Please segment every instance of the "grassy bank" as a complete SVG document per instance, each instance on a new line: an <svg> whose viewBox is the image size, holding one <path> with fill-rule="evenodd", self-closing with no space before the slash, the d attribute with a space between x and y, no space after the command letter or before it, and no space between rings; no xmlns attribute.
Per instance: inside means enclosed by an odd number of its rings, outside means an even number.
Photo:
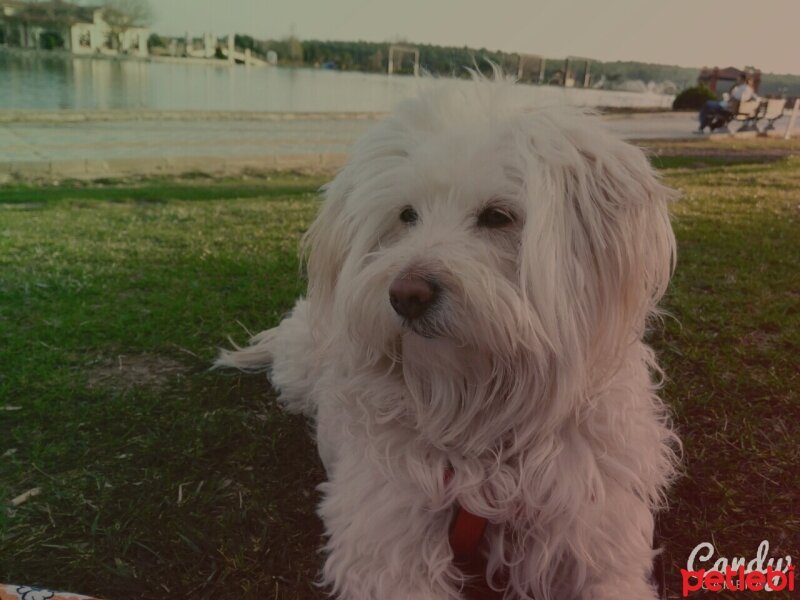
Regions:
<svg viewBox="0 0 800 600"><path fill-rule="evenodd" d="M303 421L277 412L263 378L206 371L210 360L229 334L242 341L246 333L275 323L303 288L295 255L297 241L317 208L315 190L323 180L284 175L261 180L150 180L40 188L0 187L0 503L0 580L52 586L111 598L323 598L311 583L319 563L320 526L314 514L315 486L323 477ZM672 493L672 509L661 521L672 595L679 592L679 570L694 545L712 540L723 555L753 557L759 541L769 539L773 555L800 554L800 486L797 482L800 430L800 274L800 161L744 149L732 160L699 156L692 148L653 148L654 162L664 169L666 181L685 194L672 210L680 248L679 268L665 304L674 317L651 336L669 376L665 391L685 443L685 474ZM9 501L32 489L40 492L14 507Z"/></svg>

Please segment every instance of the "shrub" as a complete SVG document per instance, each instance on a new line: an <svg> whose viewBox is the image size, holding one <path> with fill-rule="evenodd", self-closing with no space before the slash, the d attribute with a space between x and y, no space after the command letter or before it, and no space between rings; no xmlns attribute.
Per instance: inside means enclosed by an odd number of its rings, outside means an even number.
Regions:
<svg viewBox="0 0 800 600"><path fill-rule="evenodd" d="M673 110L700 110L707 100L716 100L716 94L703 84L685 89L676 96L672 106Z"/></svg>
<svg viewBox="0 0 800 600"><path fill-rule="evenodd" d="M64 39L59 33L52 31L45 31L40 34L40 45L42 49L49 50L60 49L64 48Z"/></svg>
<svg viewBox="0 0 800 600"><path fill-rule="evenodd" d="M148 48L166 48L167 46L164 39L159 35L153 32L148 38Z"/></svg>

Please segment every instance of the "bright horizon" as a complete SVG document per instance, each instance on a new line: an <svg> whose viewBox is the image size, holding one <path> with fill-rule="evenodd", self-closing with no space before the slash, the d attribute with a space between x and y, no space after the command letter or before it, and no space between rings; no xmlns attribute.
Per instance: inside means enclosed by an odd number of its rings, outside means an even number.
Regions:
<svg viewBox="0 0 800 600"><path fill-rule="evenodd" d="M800 0L764 0L744 3L753 9L732 8L731 3L717 3L710 0L674 0L670 2L651 0L570 0L539 2L528 0L497 0L491 5L473 0L338 0L331 2L304 0L229 0L223 5L216 0L150 0L156 17L151 30L166 35L199 35L207 31L222 37L231 31L261 39L282 39L293 33L300 39L385 42L408 39L409 43L478 48L544 55L547 59L579 56L604 61L634 61L695 67L712 66L753 66L767 73L800 74L800 51L789 42L797 39L800 28Z"/></svg>

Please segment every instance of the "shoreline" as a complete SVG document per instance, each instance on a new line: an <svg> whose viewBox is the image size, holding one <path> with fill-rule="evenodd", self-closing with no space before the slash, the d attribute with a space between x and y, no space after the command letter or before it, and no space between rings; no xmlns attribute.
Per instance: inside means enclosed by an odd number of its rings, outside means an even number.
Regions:
<svg viewBox="0 0 800 600"><path fill-rule="evenodd" d="M246 121L269 122L312 121L378 121L389 113L376 111L298 111L294 112L280 111L234 111L192 110L117 109L105 110L85 110L79 109L43 110L0 109L0 124L34 123L47 124L63 124L89 122L188 121ZM694 111L674 111L668 108L606 107L596 107L593 111L612 118L641 115L668 114L694 114Z"/></svg>
<svg viewBox="0 0 800 600"><path fill-rule="evenodd" d="M205 121L209 120L224 121L289 121L308 120L312 121L331 120L335 121L344 120L369 121L382 119L388 113L364 111L345 112L327 111L320 112L252 111L169 110L137 109L88 110L74 109L50 110L39 110L0 109L0 124L23 123L52 123L56 124L90 122L157 121Z"/></svg>
<svg viewBox="0 0 800 600"><path fill-rule="evenodd" d="M102 178L118 178L151 176L177 176L196 173L217 177L244 175L251 172L262 173L291 171L306 174L331 173L343 167L349 155L345 153L324 152L301 154L279 154L240 156L158 157L143 158L90 159L27 161L0 161L0 186L15 182L34 181L56 182L66 179L87 181Z"/></svg>
<svg viewBox="0 0 800 600"><path fill-rule="evenodd" d="M254 175L281 172L291 172L305 174L332 174L344 166L349 156L349 152L309 152L301 153L237 155L135 157L100 159L66 159L11 161L0 161L0 186L18 183L57 184L64 180L87 181L102 179L119 179L151 177L176 177L200 175L211 178ZM667 138L654 138L634 141L654 155L665 157L680 155L696 156L698 164L705 158L751 156L763 161L798 155L798 140L784 140L777 132L772 135L758 138L753 135L722 134L702 139L688 137L683 139Z"/></svg>
<svg viewBox="0 0 800 600"><path fill-rule="evenodd" d="M128 54L116 54L96 53L86 54L74 53L68 50L60 49L46 50L40 49L11 47L0 45L0 52L13 56L43 58L53 58L65 60L103 60L115 62L160 63L174 63L203 66L233 67L238 66L254 66L241 64L225 59L173 56L169 55L149 54L145 56L139 56ZM268 64L264 66L273 67Z"/></svg>

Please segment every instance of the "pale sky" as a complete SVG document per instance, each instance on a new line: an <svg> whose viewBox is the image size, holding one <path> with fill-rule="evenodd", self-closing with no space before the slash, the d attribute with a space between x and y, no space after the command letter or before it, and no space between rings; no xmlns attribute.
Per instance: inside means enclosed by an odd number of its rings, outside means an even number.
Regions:
<svg viewBox="0 0 800 600"><path fill-rule="evenodd" d="M800 74L800 0L150 0L156 14L155 31L170 35L212 33L221 36L231 31L248 34L259 39L287 37L293 30L300 39L388 41L404 39L410 42L473 47L539 54L549 57L581 56L604 60L633 60L695 67L708 66L754 66L767 72Z"/></svg>

